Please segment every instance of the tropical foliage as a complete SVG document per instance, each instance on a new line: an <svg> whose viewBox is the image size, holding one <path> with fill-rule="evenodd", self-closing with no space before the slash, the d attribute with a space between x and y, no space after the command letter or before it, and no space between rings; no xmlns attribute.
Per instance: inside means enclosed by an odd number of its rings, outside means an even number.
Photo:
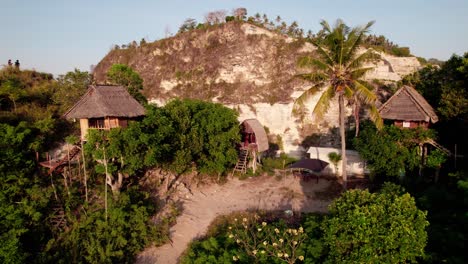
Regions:
<svg viewBox="0 0 468 264"><path fill-rule="evenodd" d="M341 197L333 202L329 208L330 213L324 217L320 215L308 214L300 218L285 215L273 214L259 214L255 213L235 214L216 220L207 237L198 241L193 242L186 254L182 259L182 263L334 263L399 263L412 262L422 259L427 239L426 229L428 225L426 218L426 213L417 208L415 200L398 185L386 183L378 193L371 193L366 190L353 190L345 192Z"/></svg>
<svg viewBox="0 0 468 264"><path fill-rule="evenodd" d="M420 128L414 129L404 129L394 126L386 126L379 132L372 123L365 123L362 130L361 135L353 140L353 145L359 153L367 162L373 176L380 177L380 181L386 177L395 178L401 177L407 174L411 175L418 168L423 165L422 155L420 145L429 139L434 139L435 135L434 131ZM439 166L443 163L445 155L439 151L430 151L425 158L429 161L425 166L434 168Z"/></svg>
<svg viewBox="0 0 468 264"><path fill-rule="evenodd" d="M338 97L339 111L339 123L341 142L342 168L342 176L345 189L347 181L346 166L347 162L346 155L345 126L345 99L352 99L369 104L371 119L375 121L378 127L381 127L382 123L375 106L376 96L371 92L372 88L369 84L362 80L364 74L372 68L362 66L367 62L376 58L376 54L369 49L359 54L359 49L366 34L374 22L370 22L363 27L349 28L342 20L338 20L333 28L325 21L320 22L323 28L324 36L313 42L314 45L317 49L318 59L310 57L303 57L299 62L299 66L312 68L313 72L301 74L301 77L312 82L313 86L304 92L301 96L296 99L294 106L294 110L297 114L313 96L324 88L323 92L313 110L316 117L320 119L326 113L333 98Z"/></svg>
<svg viewBox="0 0 468 264"><path fill-rule="evenodd" d="M426 220L426 213L418 209L414 199L408 193L404 194L403 189L397 185L386 183L379 193L371 193L366 190L352 190L345 193L331 204L329 208L329 215L324 224L324 242L329 250L327 261L331 263L397 263L414 262L420 257L424 257L424 249L427 239L426 227L430 224Z"/></svg>
<svg viewBox="0 0 468 264"><path fill-rule="evenodd" d="M246 213L244 214L235 214L221 217L209 232L209 236L199 241L194 241L182 259L181 263L304 263L314 263L323 261L324 248L321 239L322 232L320 226L323 216L310 214L300 218L290 216L286 217L273 213L266 214Z"/></svg>
<svg viewBox="0 0 468 264"><path fill-rule="evenodd" d="M143 90L143 80L138 73L133 70L132 68L127 65L123 64L113 64L109 69L107 73L107 77L113 84L117 85L121 85L127 88L129 93L138 101L141 103L146 104L147 101L145 97L141 94L141 90Z"/></svg>

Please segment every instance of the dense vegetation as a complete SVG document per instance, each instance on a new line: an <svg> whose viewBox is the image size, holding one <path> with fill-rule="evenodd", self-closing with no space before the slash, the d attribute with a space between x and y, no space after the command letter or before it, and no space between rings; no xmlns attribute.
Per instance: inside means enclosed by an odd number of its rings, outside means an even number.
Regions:
<svg viewBox="0 0 468 264"><path fill-rule="evenodd" d="M426 228L428 224L425 213L416 207L415 200L398 185L387 183L379 193L370 193L366 190L354 190L346 192L330 205L330 214L326 216L316 215L306 215L301 218L296 218L286 215L257 214L235 215L225 217L217 222L205 239L193 242L183 259L182 263L320 263L399 263L410 262L421 259L424 255L424 249L427 239Z"/></svg>
<svg viewBox="0 0 468 264"><path fill-rule="evenodd" d="M128 263L133 261L136 254L148 245L166 243L168 236L168 228L173 218L153 219L159 210L153 186L142 184L146 171L156 167L172 173L175 177L173 183L183 174L193 171L199 177L211 177L219 181L236 161L235 143L240 139L236 112L220 105L196 100L173 100L163 107L146 105L147 115L138 122L129 123L129 128L90 132L81 163L68 165L61 172L50 175L38 166L38 161L45 158L42 153L65 141L76 143L76 125L59 118L86 90L92 79L90 74L76 70L55 79L49 74L7 67L0 70L0 237L0 263ZM429 66L404 79L402 83L414 85L437 111L442 120L430 130L402 130L390 125L379 131L371 124L365 124L359 136L353 140L353 145L369 163L378 191L354 190L346 192L331 204L328 215L309 215L299 218L261 214L257 216L248 214L229 217L209 233L206 239L195 241L187 251L182 263L290 263L387 262L466 263L465 248L468 223L468 179L466 159L468 110L468 54L453 57L439 67ZM140 77L127 65L115 65L107 75L113 83L123 85L138 99L143 84ZM441 143L451 149L454 144L465 157L447 156L432 148L424 160L418 151L420 142L436 136ZM265 169L282 167L292 160L284 156L279 159L265 159ZM247 19L251 22L260 17L247 18L246 13L240 11L226 21ZM396 184L378 184L390 180ZM284 33L297 32L288 28Z"/></svg>
<svg viewBox="0 0 468 264"><path fill-rule="evenodd" d="M386 126L382 131L378 131L370 124L366 124L359 137L354 139L353 145L367 161L376 182L382 182L388 180L404 185L409 192L415 197L418 207L428 211L427 218L430 223L428 230L428 244L426 249L427 255L423 261L429 263L462 263L466 262L464 246L467 242L466 236L468 223L468 218L466 214L468 206L468 166L459 155L465 155L468 145L466 134L468 126L468 76L467 72L468 54L461 56L454 55L446 62L440 66L428 66L413 74L404 78L401 83L414 86L436 110L440 120L430 130L412 129L401 129L391 126ZM436 140L451 151L450 156L432 147L428 147L428 153L422 160L419 144L431 138Z"/></svg>
<svg viewBox="0 0 468 264"><path fill-rule="evenodd" d="M226 171L236 162L237 156L235 144L239 139L237 115L234 111L217 104L193 100L174 100L163 107L147 106L147 115L139 122L130 123L128 129L114 129L110 131L91 131L85 147L85 159L64 167L62 171L48 175L46 171L39 168L35 153L43 153L58 143L65 141L73 143L77 141L73 124L59 118L86 90L91 81L90 74L76 70L54 80L50 75L8 67L0 71L1 118L0 127L0 203L0 221L2 244L0 248L0 263L113 263L132 262L136 254L148 245L165 243L172 215L158 220L157 224L151 219L158 211L154 187L138 184L148 169L158 167L178 175L196 170L201 173L200 177L212 175L217 179L226 175ZM115 66L110 74L116 83L126 86L138 97L138 76L128 67ZM39 159L44 159L44 155L38 155ZM84 172L89 176L82 178Z"/></svg>

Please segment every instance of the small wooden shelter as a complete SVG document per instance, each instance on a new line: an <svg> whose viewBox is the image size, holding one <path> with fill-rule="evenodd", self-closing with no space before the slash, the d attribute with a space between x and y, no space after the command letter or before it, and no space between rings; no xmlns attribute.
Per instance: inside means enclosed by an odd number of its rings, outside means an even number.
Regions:
<svg viewBox="0 0 468 264"><path fill-rule="evenodd" d="M135 119L144 115L145 111L144 107L130 95L125 87L119 86L115 86L91 85L85 95L69 110L63 115L67 119L80 119L81 136L81 140L85 140L89 129L100 129L107 130L118 127L126 127L129 120Z"/></svg>
<svg viewBox="0 0 468 264"><path fill-rule="evenodd" d="M244 148L255 148L256 151L261 152L265 151L269 149L268 138L265 129L257 119L247 119L242 122L241 126L242 146Z"/></svg>
<svg viewBox="0 0 468 264"><path fill-rule="evenodd" d="M382 119L393 120L395 126L406 128L411 128L422 127L427 128L429 124L438 122L438 118L434 110L424 98L424 97L413 88L409 86L403 86L386 102L378 109Z"/></svg>
<svg viewBox="0 0 468 264"><path fill-rule="evenodd" d="M263 152L269 149L268 138L265 129L257 119L245 119L241 124L241 141L239 152L238 161L233 171L233 175L237 171L241 173L246 173L247 167L248 157L252 155L252 166L254 173L256 169L257 159L259 157L258 153Z"/></svg>

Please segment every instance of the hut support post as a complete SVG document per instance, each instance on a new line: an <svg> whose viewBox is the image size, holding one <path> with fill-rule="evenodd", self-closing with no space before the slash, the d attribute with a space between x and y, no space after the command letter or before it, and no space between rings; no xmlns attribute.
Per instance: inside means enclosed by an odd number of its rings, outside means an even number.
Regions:
<svg viewBox="0 0 468 264"><path fill-rule="evenodd" d="M87 178L86 163L85 158L83 145L83 141L81 141L81 149L83 161L83 165L84 179L85 195L85 201L88 202L88 195L87 182Z"/></svg>

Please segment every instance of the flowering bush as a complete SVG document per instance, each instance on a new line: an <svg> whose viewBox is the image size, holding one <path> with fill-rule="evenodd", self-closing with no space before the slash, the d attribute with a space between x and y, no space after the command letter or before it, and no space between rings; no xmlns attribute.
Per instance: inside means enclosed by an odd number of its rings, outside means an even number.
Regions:
<svg viewBox="0 0 468 264"><path fill-rule="evenodd" d="M255 214L256 215L243 217L242 219L235 218L233 223L228 228L228 238L235 242L248 255L255 260L256 263L261 262L266 263L267 258L278 259L280 262L293 263L304 260L304 256L301 252L300 247L303 242L307 237L302 227L296 228L288 228L281 222L276 225L265 222L260 220L259 216ZM240 260L240 256L233 256L234 261Z"/></svg>
<svg viewBox="0 0 468 264"><path fill-rule="evenodd" d="M259 263L277 264L282 263L319 263L324 261L321 225L322 215L309 214L304 217L290 216L284 219L284 213L279 214L271 212L266 214L236 213L226 216L222 216L215 220L207 233L207 238L193 242L185 254L181 259L181 263L187 264L192 263Z"/></svg>

